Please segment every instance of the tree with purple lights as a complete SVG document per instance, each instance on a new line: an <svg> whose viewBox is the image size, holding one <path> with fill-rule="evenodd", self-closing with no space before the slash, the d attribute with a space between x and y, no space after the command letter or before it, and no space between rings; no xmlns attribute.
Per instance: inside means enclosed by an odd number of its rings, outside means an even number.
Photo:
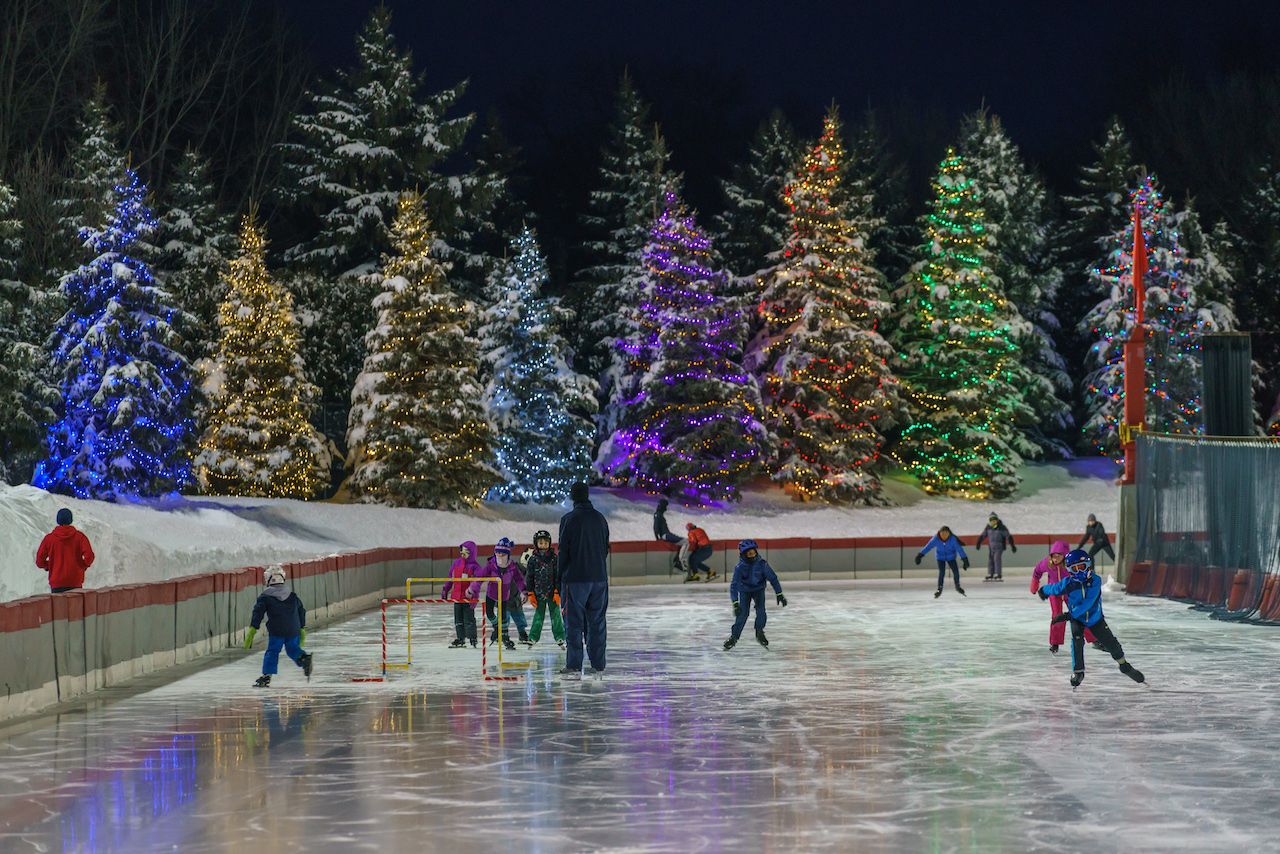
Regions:
<svg viewBox="0 0 1280 854"><path fill-rule="evenodd" d="M632 359L650 365L640 380L639 391L624 421L601 448L601 467L606 475L693 504L738 500L738 488L760 470L768 450L768 435L761 421L763 411L754 379L741 365L740 317L737 310L725 307L721 296L727 277L713 265L710 241L678 198L667 192L664 211L654 223L643 256L647 283L645 300L639 307L643 332L638 341L623 341Z"/></svg>

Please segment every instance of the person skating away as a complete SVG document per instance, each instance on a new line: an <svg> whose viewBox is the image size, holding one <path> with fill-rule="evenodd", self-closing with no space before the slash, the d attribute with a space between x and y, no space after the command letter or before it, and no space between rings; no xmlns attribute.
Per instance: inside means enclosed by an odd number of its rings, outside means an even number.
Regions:
<svg viewBox="0 0 1280 854"><path fill-rule="evenodd" d="M534 536L534 548L526 551L522 556L521 563L525 572L525 582L529 600L535 611L529 630L529 637L532 643L537 643L540 639L545 617L549 611L553 636L560 648L564 648L565 631L559 604L559 579L558 558L553 547L550 532L540 529Z"/></svg>
<svg viewBox="0 0 1280 854"><path fill-rule="evenodd" d="M1121 645L1107 624L1103 615L1101 599L1102 580L1094 573L1094 559L1081 549L1075 549L1064 557L1067 574L1061 581L1041 587L1037 592L1042 600L1055 596L1065 596L1069 612L1055 619L1069 619L1072 631L1072 656L1073 672L1069 682L1073 688L1080 685L1085 676L1084 650L1084 632L1087 628L1117 663L1121 672L1140 684L1145 681L1144 675L1128 663Z"/></svg>
<svg viewBox="0 0 1280 854"><path fill-rule="evenodd" d="M980 550L985 541L988 545L988 575L984 578L985 582L998 581L1003 582L1002 569L1003 554L1006 547L1013 553L1018 552L1013 536L1005 524L994 513L989 516L988 524L979 536L975 545L975 550Z"/></svg>
<svg viewBox="0 0 1280 854"><path fill-rule="evenodd" d="M459 545L459 555L452 563L449 575L452 580L446 583L442 590L441 598L452 601L455 632L456 638L449 644L449 648L464 648L468 641L472 647L477 647L477 629L474 600L476 597L468 592L473 579L481 576L481 567L476 559L477 551L474 541L466 541Z"/></svg>
<svg viewBox="0 0 1280 854"><path fill-rule="evenodd" d="M1095 558L1099 551L1105 552L1111 561L1115 563L1115 553L1103 526L1093 513L1088 514L1085 532L1076 548L1083 549L1086 543L1091 543L1089 550L1089 557Z"/></svg>
<svg viewBox="0 0 1280 854"><path fill-rule="evenodd" d="M688 560L688 573L685 582L697 580L700 572L705 574L707 582L714 578L718 575L705 563L713 553L712 543L704 530L692 523L687 523L688 534L687 538L689 551Z"/></svg>
<svg viewBox="0 0 1280 854"><path fill-rule="evenodd" d="M37 567L47 572L50 593L61 593L82 588L86 571L92 564L95 558L89 541L85 534L72 525L73 518L71 509L61 508L56 515L56 527L43 538L37 550L35 561Z"/></svg>
<svg viewBox="0 0 1280 854"><path fill-rule="evenodd" d="M1057 541L1052 544L1049 554L1038 562L1033 571L1030 587L1031 594L1038 594L1042 577L1047 585L1059 582L1066 577L1065 557L1071 550L1067 541ZM1062 596L1054 595L1049 597L1051 612L1051 619L1049 629L1049 652L1056 654L1064 640L1066 628L1064 621L1059 619L1064 609ZM1086 629L1085 634L1086 640L1092 643L1096 642L1092 632Z"/></svg>
<svg viewBox="0 0 1280 854"><path fill-rule="evenodd" d="M779 579L767 560L759 556L757 544L754 540L747 539L738 544L740 558L734 570L730 587L730 597L735 618L730 637L724 643L724 650L731 650L737 643L746 622L750 607L754 604L756 614L754 624L756 640L763 646L768 647L769 643L764 631L767 620L765 601L766 583L773 587L779 606L786 607L787 601L782 591Z"/></svg>
<svg viewBox="0 0 1280 854"><path fill-rule="evenodd" d="M664 542L677 546L677 553L673 557L673 565L681 572L687 574L687 562L688 540L672 533L664 516L670 502L665 498L661 498L658 503L653 516L653 527L655 540Z"/></svg>
<svg viewBox="0 0 1280 854"><path fill-rule="evenodd" d="M934 595L936 599L942 594L948 565L952 571L956 591L963 596L967 595L960 584L960 571L956 561L957 555L962 562L963 568L967 571L971 564L960 541L947 526L942 526L937 533L915 557L915 564L920 565L925 555L934 549L938 567L938 585Z"/></svg>
<svg viewBox="0 0 1280 854"><path fill-rule="evenodd" d="M282 567L273 564L264 571L265 590L259 595L252 612L251 621L244 643L245 650L251 648L255 635L265 616L268 635L268 644L263 658L262 675L254 682L254 687L269 687L273 676L278 672L278 661L281 648L301 668L309 682L313 669L313 656L304 650L306 619L306 609L297 594L286 587L286 575Z"/></svg>
<svg viewBox="0 0 1280 854"><path fill-rule="evenodd" d="M510 558L514 544L510 539L503 537L495 544L493 552L482 572L481 576L501 578L501 582L491 581L487 583L484 605L486 617L493 626L489 643L497 643L500 629L502 643L508 649L515 649L515 644L510 639L507 624L512 619L516 624L520 641L527 644L531 643L528 634L522 604L525 592L525 579L517 563ZM497 619L497 606L499 595L504 599L501 628ZM477 598L481 582L474 582L469 591L469 598Z"/></svg>

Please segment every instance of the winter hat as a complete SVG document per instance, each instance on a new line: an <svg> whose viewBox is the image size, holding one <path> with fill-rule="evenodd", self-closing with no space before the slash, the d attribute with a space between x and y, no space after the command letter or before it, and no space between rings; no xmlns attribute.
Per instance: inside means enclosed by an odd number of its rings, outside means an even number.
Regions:
<svg viewBox="0 0 1280 854"><path fill-rule="evenodd" d="M56 518L57 525L72 525L73 517L72 511L68 508L62 508L57 511Z"/></svg>
<svg viewBox="0 0 1280 854"><path fill-rule="evenodd" d="M494 547L494 554L510 554L515 544L509 538L503 537L497 541Z"/></svg>
<svg viewBox="0 0 1280 854"><path fill-rule="evenodd" d="M1090 522L1097 522L1096 517L1093 513L1089 513L1087 519Z"/></svg>
<svg viewBox="0 0 1280 854"><path fill-rule="evenodd" d="M587 484L583 482L575 482L570 489L570 497L573 502L583 502L588 500L589 496L589 489Z"/></svg>
<svg viewBox="0 0 1280 854"><path fill-rule="evenodd" d="M669 501L665 498L662 498L658 501L657 506L658 510L665 511L669 505Z"/></svg>

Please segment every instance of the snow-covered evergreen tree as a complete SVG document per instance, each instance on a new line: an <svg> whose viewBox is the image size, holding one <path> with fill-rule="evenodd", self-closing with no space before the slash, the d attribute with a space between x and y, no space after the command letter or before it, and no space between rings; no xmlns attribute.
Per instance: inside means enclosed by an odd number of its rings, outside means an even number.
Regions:
<svg viewBox="0 0 1280 854"><path fill-rule="evenodd" d="M890 308L884 297L884 279L875 267L866 229L876 221L867 187L848 183L842 125L834 106L825 119L821 138L806 155L785 195L791 212L790 232L776 266L762 274L763 291L759 308L761 328L750 346L746 364L757 373L767 409L767 423L776 444L773 474L798 500L816 498L865 504L884 503L877 471L886 433L898 424L902 411L898 383L887 363L893 352L878 328Z"/></svg>
<svg viewBox="0 0 1280 854"><path fill-rule="evenodd" d="M1039 451L1024 435L1020 428L1036 416L1024 395L1040 379L1024 363L1018 342L1030 334L1029 325L1005 296L992 267L995 236L967 162L950 148L933 183L935 196L921 221L922 259L912 268L898 297L897 339L899 372L912 406L913 423L903 432L896 455L928 492L977 499L1009 497L1017 488L1022 457Z"/></svg>
<svg viewBox="0 0 1280 854"><path fill-rule="evenodd" d="M868 248L873 252L877 266L890 282L903 276L915 260L916 227L907 200L907 176L905 168L893 158L874 113L868 110L852 133L848 154L846 214L859 230L866 231Z"/></svg>
<svg viewBox="0 0 1280 854"><path fill-rule="evenodd" d="M1261 381L1260 397L1269 434L1280 435L1280 170L1272 163L1259 168L1252 188L1242 201L1238 229L1241 236L1237 253L1240 273L1235 292L1240 317L1248 319L1248 328L1260 333L1251 338L1254 357L1258 364Z"/></svg>
<svg viewBox="0 0 1280 854"><path fill-rule="evenodd" d="M62 170L65 178L61 194L55 205L62 228L66 236L67 254L64 261L73 265L83 254L84 234L97 228L110 216L115 200L114 192L126 164L118 142L119 129L111 117L105 85L99 81L86 102L76 124L75 136Z"/></svg>
<svg viewBox="0 0 1280 854"><path fill-rule="evenodd" d="M61 420L49 430L49 457L37 467L33 482L51 491L68 493L84 498L158 495L181 487L189 480L188 437L194 427L189 416L190 370L176 326L182 322L181 311L169 302L169 295L155 284L148 266L130 255L137 242L155 229L155 221L145 203L147 189L132 171L125 171L123 183L116 185L114 213L103 227L83 232L84 242L98 256L61 281L69 309L47 343L61 395Z"/></svg>
<svg viewBox="0 0 1280 854"><path fill-rule="evenodd" d="M1000 281L1006 297L1029 323L1029 334L1017 340L1025 363L1040 379L1023 392L1036 417L1021 429L1043 452L1069 457L1072 451L1064 440L1072 420L1068 401L1074 388L1055 340L1062 326L1054 312L1063 278L1054 244L1058 231L1043 182L1026 167L1019 152L1002 127L999 117L982 110L966 118L959 151L967 160L987 217L998 233L991 259L992 271Z"/></svg>
<svg viewBox="0 0 1280 854"><path fill-rule="evenodd" d="M542 295L549 274L534 232L526 227L510 242L510 256L495 270L493 288L498 297L486 311L482 328L482 358L490 363L486 372L490 377L484 397L489 420L494 431L496 463L503 480L489 492L490 499L544 503L562 501L573 483L590 476L595 430L591 417L597 408L595 381L576 373L567 362L567 344L559 331L572 317L556 300Z"/></svg>
<svg viewBox="0 0 1280 854"><path fill-rule="evenodd" d="M696 504L738 499L740 487L763 468L769 445L758 388L753 377L742 367L741 311L722 296L728 277L716 268L710 241L675 194L667 193L663 213L655 220L644 254L647 277L646 300L640 307L641 333L629 354L635 365L648 368L637 380L633 398L620 413L619 425L601 448L600 467L605 476Z"/></svg>
<svg viewBox="0 0 1280 854"><path fill-rule="evenodd" d="M289 292L274 281L265 268L266 239L251 214L242 218L238 252L223 271L221 289L225 295L218 312L219 340L204 387L211 406L195 460L196 473L203 491L212 494L312 499L329 484L331 452L327 441L307 420L317 391L306 378L300 351L300 333Z"/></svg>
<svg viewBox="0 0 1280 854"><path fill-rule="evenodd" d="M353 390L348 436L351 493L357 500L404 506L455 509L476 504L500 479L492 463L492 432L484 417L483 390L477 379L477 357L470 337L475 320L474 304L461 299L449 285L444 265L435 257L435 242L420 193L402 195L392 231L393 252L387 255L377 276L379 291L373 302L379 319L366 337L367 357Z"/></svg>

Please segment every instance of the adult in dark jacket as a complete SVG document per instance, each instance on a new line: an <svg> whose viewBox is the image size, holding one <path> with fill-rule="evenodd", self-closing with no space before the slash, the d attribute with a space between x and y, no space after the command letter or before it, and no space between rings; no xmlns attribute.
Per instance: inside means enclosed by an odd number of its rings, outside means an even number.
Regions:
<svg viewBox="0 0 1280 854"><path fill-rule="evenodd" d="M1105 552L1111 560L1115 562L1115 554L1108 536L1101 523L1097 520L1095 514L1088 514L1086 530L1076 549L1083 549L1086 543L1090 543L1089 556L1094 559L1099 551Z"/></svg>
<svg viewBox="0 0 1280 854"><path fill-rule="evenodd" d="M305 641L306 611L300 598L285 586L286 578L283 568L275 564L264 571L265 590L259 596L252 611L250 627L244 642L245 649L251 648L256 633L265 616L267 622L268 644L263 661L262 674L253 687L269 687L272 675L277 673L279 654L282 648L303 670L309 681L312 671L312 656L302 648Z"/></svg>
<svg viewBox="0 0 1280 854"><path fill-rule="evenodd" d="M607 557L609 550L609 530L606 519L590 502L587 484L579 482L571 487L570 495L574 506L560 521L558 566L566 633L566 665L560 674L567 679L581 678L583 657L583 642L585 634L586 652L591 664L590 675L602 677L606 664L606 614L608 603Z"/></svg>
<svg viewBox="0 0 1280 854"><path fill-rule="evenodd" d="M988 524L979 536L976 543L975 548L980 550L985 541L989 545L988 560L988 574L983 581L1003 581L1002 572L1003 551L1007 548L1016 553L1017 549L1013 536L1007 527L994 512L989 517Z"/></svg>
<svg viewBox="0 0 1280 854"><path fill-rule="evenodd" d="M662 541L679 547L672 560L673 568L683 573L686 572L688 552L688 541L672 532L669 528L665 515L670 502L665 498L661 498L658 503L653 516L653 527L655 540Z"/></svg>
<svg viewBox="0 0 1280 854"><path fill-rule="evenodd" d="M43 538L36 555L36 566L48 572L48 581L51 593L59 593L81 588L84 582L85 572L92 564L95 557L87 537L72 525L73 518L71 509L61 508L56 515L57 526Z"/></svg>

